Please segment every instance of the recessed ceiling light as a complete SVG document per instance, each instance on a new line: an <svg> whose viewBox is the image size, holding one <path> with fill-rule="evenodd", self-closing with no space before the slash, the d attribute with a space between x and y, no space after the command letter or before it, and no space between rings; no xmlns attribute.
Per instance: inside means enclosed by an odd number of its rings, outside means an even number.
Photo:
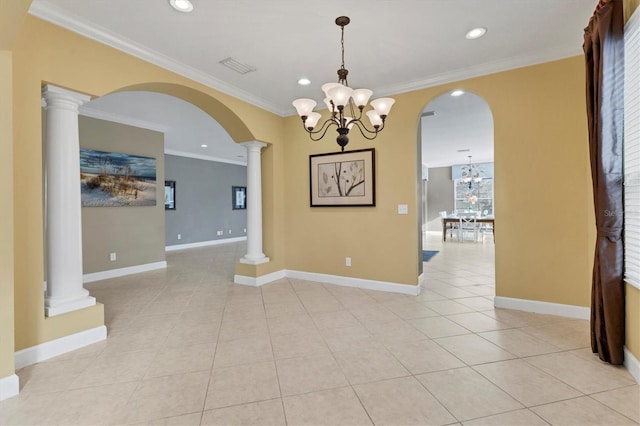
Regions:
<svg viewBox="0 0 640 426"><path fill-rule="evenodd" d="M461 90L456 90L451 93L452 98L453 97L457 97L463 95L465 92Z"/></svg>
<svg viewBox="0 0 640 426"><path fill-rule="evenodd" d="M477 39L481 37L486 34L487 30L487 29L482 27L478 27L473 29L472 29L466 33L465 38L470 39Z"/></svg>
<svg viewBox="0 0 640 426"><path fill-rule="evenodd" d="M209 146L206 144L202 144L201 146L202 148L206 148Z"/></svg>
<svg viewBox="0 0 640 426"><path fill-rule="evenodd" d="M298 80L298 84L301 85L305 86L310 84L312 82L307 78L302 78Z"/></svg>
<svg viewBox="0 0 640 426"><path fill-rule="evenodd" d="M176 10L180 12L189 12L193 11L193 6L189 0L169 0L170 5Z"/></svg>

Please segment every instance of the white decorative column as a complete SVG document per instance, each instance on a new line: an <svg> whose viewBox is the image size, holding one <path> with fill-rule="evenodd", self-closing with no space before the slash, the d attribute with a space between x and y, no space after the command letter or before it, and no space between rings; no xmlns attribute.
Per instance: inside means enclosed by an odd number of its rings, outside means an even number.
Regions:
<svg viewBox="0 0 640 426"><path fill-rule="evenodd" d="M46 127L44 136L45 164L46 210L47 288L45 300L45 312L47 316L53 316L95 305L96 301L83 286L82 253L79 145L78 107L91 99L87 96L47 84L41 91L45 103Z"/></svg>
<svg viewBox="0 0 640 426"><path fill-rule="evenodd" d="M241 263L254 264L266 263L270 259L263 254L262 239L262 195L261 172L261 149L267 146L265 143L255 141L243 143L248 153L247 160L247 254L239 260Z"/></svg>

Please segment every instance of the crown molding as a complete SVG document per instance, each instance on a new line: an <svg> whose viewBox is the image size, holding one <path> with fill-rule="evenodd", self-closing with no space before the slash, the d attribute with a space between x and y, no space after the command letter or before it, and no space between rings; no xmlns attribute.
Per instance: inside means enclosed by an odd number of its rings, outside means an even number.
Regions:
<svg viewBox="0 0 640 426"><path fill-rule="evenodd" d="M161 53L152 50L133 41L120 36L106 29L87 22L73 16L69 16L48 0L39 0L31 4L29 14L101 43L168 70L280 116L285 117L295 114L295 110L290 106L282 108L273 103L238 88L199 70L177 61ZM578 45L564 45L542 51L446 72L420 80L376 88L372 88L377 96L390 96L491 74L579 55L583 52Z"/></svg>
<svg viewBox="0 0 640 426"><path fill-rule="evenodd" d="M239 161L227 159L219 157L210 156L175 150L165 149L164 154L197 159L222 163L244 166L248 166L247 165L246 161Z"/></svg>
<svg viewBox="0 0 640 426"><path fill-rule="evenodd" d="M159 124L118 114L95 109L83 105L79 110L80 115L89 117L118 123L146 129L162 133L166 133L169 129L167 126L159 125Z"/></svg>
<svg viewBox="0 0 640 426"><path fill-rule="evenodd" d="M289 115L289 108L282 110L272 103L251 94L199 70L177 61L161 53L118 35L102 27L82 20L77 17L66 15L62 10L46 0L41 0L31 4L29 11L31 15L64 28L85 37L106 45L163 68L219 91L281 116Z"/></svg>
<svg viewBox="0 0 640 426"><path fill-rule="evenodd" d="M422 80L378 88L375 92L377 96L388 96L427 88L491 74L504 71L530 66L562 59L569 57L578 55L582 53L581 49L573 45L554 46L554 48L514 57L498 61L490 62L447 72L442 74L432 76Z"/></svg>

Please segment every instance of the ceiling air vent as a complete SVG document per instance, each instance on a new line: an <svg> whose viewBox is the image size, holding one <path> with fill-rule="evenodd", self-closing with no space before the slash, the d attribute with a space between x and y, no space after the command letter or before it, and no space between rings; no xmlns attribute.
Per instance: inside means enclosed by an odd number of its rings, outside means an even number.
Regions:
<svg viewBox="0 0 640 426"><path fill-rule="evenodd" d="M228 68L238 73L243 75L252 72L256 71L256 68L249 65L243 64L230 57L229 57L218 62Z"/></svg>

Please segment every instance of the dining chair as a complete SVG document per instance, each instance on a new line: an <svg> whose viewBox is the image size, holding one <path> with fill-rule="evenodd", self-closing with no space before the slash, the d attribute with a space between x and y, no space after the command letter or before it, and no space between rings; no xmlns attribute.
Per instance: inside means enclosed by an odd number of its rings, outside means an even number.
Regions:
<svg viewBox="0 0 640 426"><path fill-rule="evenodd" d="M450 234L450 239L453 235L453 231L458 229L458 223L450 222L446 224L446 227L445 232L448 230ZM439 211L439 216L444 227L444 219L446 219L448 215L446 211L441 211L440 213Z"/></svg>
<svg viewBox="0 0 640 426"><path fill-rule="evenodd" d="M473 241L478 241L478 224L476 220L476 215L474 214L472 215L464 215L460 216L459 233L459 241L463 241L465 238L465 233L473 235Z"/></svg>

